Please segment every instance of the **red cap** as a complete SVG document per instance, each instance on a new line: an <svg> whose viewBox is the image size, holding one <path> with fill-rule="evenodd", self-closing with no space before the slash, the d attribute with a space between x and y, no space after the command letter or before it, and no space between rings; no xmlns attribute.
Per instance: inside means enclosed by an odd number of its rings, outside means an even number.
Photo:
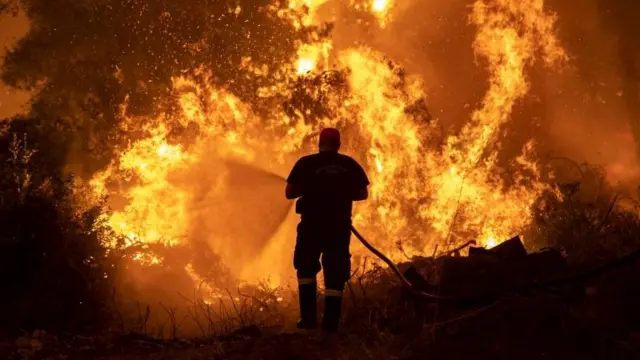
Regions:
<svg viewBox="0 0 640 360"><path fill-rule="evenodd" d="M334 128L325 128L321 131L320 135L319 142L321 144L329 143L334 144L340 144L340 133L338 129Z"/></svg>

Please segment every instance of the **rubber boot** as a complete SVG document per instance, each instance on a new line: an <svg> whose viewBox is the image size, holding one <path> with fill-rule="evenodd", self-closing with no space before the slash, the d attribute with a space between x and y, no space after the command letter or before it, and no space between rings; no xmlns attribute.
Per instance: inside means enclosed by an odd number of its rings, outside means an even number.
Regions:
<svg viewBox="0 0 640 360"><path fill-rule="evenodd" d="M317 329L317 291L315 282L312 284L299 284L299 296L300 318L297 324L298 329Z"/></svg>
<svg viewBox="0 0 640 360"><path fill-rule="evenodd" d="M333 334L338 333L341 316L342 300L342 296L328 295L330 296L325 296L325 306L322 327L323 331L328 334Z"/></svg>

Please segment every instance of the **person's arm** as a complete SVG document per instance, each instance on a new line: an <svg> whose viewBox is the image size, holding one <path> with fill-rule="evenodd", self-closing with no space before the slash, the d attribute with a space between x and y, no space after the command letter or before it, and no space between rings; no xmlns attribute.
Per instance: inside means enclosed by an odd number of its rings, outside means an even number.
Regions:
<svg viewBox="0 0 640 360"><path fill-rule="evenodd" d="M297 198L301 196L302 195L294 185L288 182L285 191L285 195L287 199L292 200Z"/></svg>
<svg viewBox="0 0 640 360"><path fill-rule="evenodd" d="M353 201L362 201L368 199L369 194L368 191L368 186L370 183L366 174L363 168L354 160L355 167L356 185L357 183L356 190L354 194Z"/></svg>
<svg viewBox="0 0 640 360"><path fill-rule="evenodd" d="M353 201L360 201L368 199L368 188L366 185L365 187L361 189L356 193L354 198Z"/></svg>
<svg viewBox="0 0 640 360"><path fill-rule="evenodd" d="M286 180L287 182L285 193L285 197L290 200L292 200L302 196L301 186L303 179L301 159L295 164Z"/></svg>

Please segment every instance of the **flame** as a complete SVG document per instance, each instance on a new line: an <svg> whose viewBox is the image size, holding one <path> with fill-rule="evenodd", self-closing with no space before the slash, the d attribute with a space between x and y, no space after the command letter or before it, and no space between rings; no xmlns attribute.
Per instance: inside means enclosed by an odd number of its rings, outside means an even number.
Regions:
<svg viewBox="0 0 640 360"><path fill-rule="evenodd" d="M289 19L296 28L300 29L321 23L321 17L318 12L322 7L331 3L331 0L290 0L287 11L279 10L278 15L282 18ZM391 10L395 4L395 0L351 0L350 4L354 9L359 10L372 15L376 18L379 26L384 29L391 19Z"/></svg>
<svg viewBox="0 0 640 360"><path fill-rule="evenodd" d="M166 143L167 129L163 124L148 131L149 136L136 142L107 170L96 175L93 180L94 190L102 195L107 191L104 181L116 172L120 172L125 179L130 174L136 174L139 184L133 186L124 194L129 203L125 210L114 213L109 220L113 229L126 237L131 245L138 241L176 245L184 232L182 224L188 220L184 207L189 198L188 192L169 183L167 179L169 173L173 170L188 166L190 158L179 147ZM169 223L166 219L173 219Z"/></svg>
<svg viewBox="0 0 640 360"><path fill-rule="evenodd" d="M213 251L228 259L246 239L224 230L230 228L228 221L214 218L201 219L202 196L209 206L221 206L231 201L230 182L224 159L236 159L284 175L300 152L305 141L327 125L347 129L346 137L358 140L344 150L363 164L371 178L370 199L356 205L354 221L391 259L398 260L410 255L429 253L437 245L450 245L473 238L490 247L520 232L530 224L533 207L544 191L554 190L543 182L535 158L534 142L527 143L521 156L512 160L509 181L499 166L496 140L502 127L509 119L515 105L529 91L526 70L541 54L545 65L554 66L567 58L554 36L555 17L546 12L543 0L476 0L469 20L479 28L474 43L475 54L485 62L489 78L489 87L482 103L459 133L443 137L437 131L437 122L429 118L424 105L425 87L421 79L392 66L382 54L363 46L335 50L331 41L315 38L299 45L296 57L276 68L254 63L248 58L243 60L242 68L255 77L273 76L281 80L278 85L258 89L258 97L291 96L298 79L321 74L335 64L346 89L336 89L327 84L305 94L321 102L326 108L322 116L306 111L287 112L282 106L274 106L271 115L257 116L251 107L226 90L212 86L211 75L199 69L200 78L175 77L171 88L181 107L173 114L164 114L154 119L123 118L123 132L134 128L137 137L104 172L96 175L91 184L97 194L119 193L125 203L108 218L112 228L132 241L171 247L187 244L201 226L213 231L209 245ZM281 284L278 268L288 268L287 235L274 237L268 247L255 259L230 259L244 264L239 273L242 280L255 281L269 277L272 285ZM290 1L287 11L278 10L278 16L289 19L296 28L304 28L317 21L317 11L327 0ZM367 7L380 21L381 26L387 22L394 4L392 0L369 0ZM198 283L203 281L193 266L187 265L184 270ZM404 254L394 244L399 239L403 240ZM148 261L161 264L163 259L158 257ZM136 124L146 124L139 132ZM207 293L217 294L212 287Z"/></svg>
<svg viewBox="0 0 640 360"><path fill-rule="evenodd" d="M448 139L441 157L432 159L431 166L444 170L429 177L430 188L440 189L434 200L421 209L421 216L430 221L435 229L443 235L456 225L455 221L466 221L465 228L476 230L482 243L495 243L495 238L505 239L527 225L531 216L532 206L542 193L550 189L539 181L539 173L532 159L533 143L526 144L523 156L517 159L521 172L516 174L515 186L505 190L504 180L492 173L496 170L496 153L491 151L501 126L508 121L516 101L523 97L529 90L524 68L534 62L536 53L541 52L547 65L554 65L566 59L566 55L555 39L553 31L555 18L545 13L542 0L517 1L505 0L486 1L479 0L474 5L470 20L479 28L474 44L476 55L485 59L488 66L490 86L486 94L481 108L473 112L471 121L462 129L461 133ZM524 179L524 173L530 174L531 178ZM465 220L457 220L461 214Z"/></svg>
<svg viewBox="0 0 640 360"><path fill-rule="evenodd" d="M496 247L494 246L498 245L498 240L492 235L488 235L488 237L484 243L486 247L491 248Z"/></svg>
<svg viewBox="0 0 640 360"><path fill-rule="evenodd" d="M393 0L371 0L371 10L374 15L377 19L380 26L384 28L387 24L389 22L390 10L393 4L392 3Z"/></svg>
<svg viewBox="0 0 640 360"><path fill-rule="evenodd" d="M194 268L192 264L187 264L184 269L187 274L193 279L195 286L202 293L204 302L209 305L220 299L224 298L224 293L214 287L211 286L208 281L200 276Z"/></svg>
<svg viewBox="0 0 640 360"><path fill-rule="evenodd" d="M332 43L329 41L323 41L310 44L303 44L298 48L297 75L303 75L315 71L324 71L328 70L329 65L328 61L332 47ZM319 67L320 64L323 67Z"/></svg>
<svg viewBox="0 0 640 360"><path fill-rule="evenodd" d="M319 8L323 5L329 1L327 0L290 0L288 8L295 13L301 18L300 24L305 27L310 26L314 24L318 21L317 14Z"/></svg>
<svg viewBox="0 0 640 360"><path fill-rule="evenodd" d="M387 8L389 4L389 1L387 0L373 0L372 3L372 8L375 12L380 13L384 12Z"/></svg>

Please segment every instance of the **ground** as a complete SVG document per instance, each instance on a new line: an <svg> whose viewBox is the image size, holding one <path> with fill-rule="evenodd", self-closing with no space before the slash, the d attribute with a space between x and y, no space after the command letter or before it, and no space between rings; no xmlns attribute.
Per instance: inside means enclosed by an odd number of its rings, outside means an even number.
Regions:
<svg viewBox="0 0 640 360"><path fill-rule="evenodd" d="M606 298L612 292L607 287L603 297L600 290L591 287L583 294L574 291L578 286L568 292L556 293L538 292L516 295L473 305L463 310L442 304L432 304L440 314L438 321L427 320L421 325L410 321L410 314L403 320L395 312L404 310L385 308L382 304L383 311L362 311L369 306L365 302L347 304L343 331L339 336L328 338L315 331L298 331L290 329L261 329L256 326L249 326L225 336L206 339L159 340L140 335L68 336L36 332L5 341L0 354L5 359L151 359L157 360L190 359L303 359L307 360L334 359L383 359L416 360L428 357L436 359L564 359L640 359L640 331L635 331ZM370 318L364 320L360 314L367 312ZM389 318L385 319L380 315L386 311ZM358 313L358 320L352 317Z"/></svg>

